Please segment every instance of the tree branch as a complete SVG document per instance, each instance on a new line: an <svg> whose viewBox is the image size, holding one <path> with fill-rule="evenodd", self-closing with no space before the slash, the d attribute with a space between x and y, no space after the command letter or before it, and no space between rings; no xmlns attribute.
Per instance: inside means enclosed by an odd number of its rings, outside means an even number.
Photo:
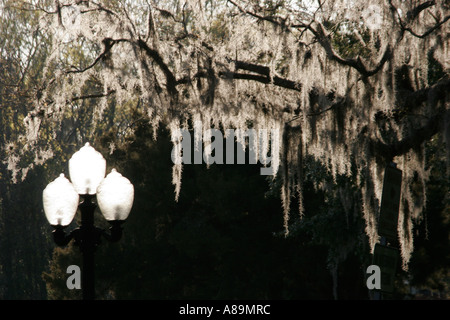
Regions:
<svg viewBox="0 0 450 320"><path fill-rule="evenodd" d="M307 114L307 116L318 116L324 113L333 109L338 108L344 105L346 101L347 100L343 97L341 97L334 103L329 107L325 109L315 112Z"/></svg>
<svg viewBox="0 0 450 320"><path fill-rule="evenodd" d="M71 99L72 102L79 100L95 98L100 98L109 96L115 93L117 91L113 90L109 90L105 93L93 94L84 95L80 96L76 96Z"/></svg>
<svg viewBox="0 0 450 320"><path fill-rule="evenodd" d="M378 158L390 161L396 156L399 156L405 154L410 150L421 145L424 142L428 140L437 133L438 133L441 127L450 116L450 109L437 114L430 118L428 122L422 127L415 130L408 136L389 145L379 141L370 141L370 146L373 152Z"/></svg>
<svg viewBox="0 0 450 320"><path fill-rule="evenodd" d="M407 26L409 24L418 17L421 12L426 9L435 5L437 3L434 1L427 1L417 6L406 13L407 20L405 21L402 20L397 9L393 4L391 0L388 2L392 12L396 14L401 29L402 35L406 31L412 35L419 38L424 38L431 34L434 31L442 26L446 22L450 19L450 16L447 16L442 20L438 22L432 27L430 28L422 34L418 34L411 29L411 28Z"/></svg>
<svg viewBox="0 0 450 320"><path fill-rule="evenodd" d="M102 6L101 4L90 1L92 4L96 5L96 8L90 9L81 10L81 13L86 13L96 11L102 11L109 14L110 15L118 17L118 15L114 12L113 11ZM89 1L81 1L83 2L87 2L88 5L89 3Z"/></svg>
<svg viewBox="0 0 450 320"><path fill-rule="evenodd" d="M106 58L109 53L114 45L120 42L129 42L129 40L127 39L116 39L106 38L102 40L104 47L104 48L103 52L97 57L93 63L86 67L82 69L78 69L70 70L66 71L67 74L74 73L82 73L92 68L100 61Z"/></svg>
<svg viewBox="0 0 450 320"><path fill-rule="evenodd" d="M407 31L414 36L422 39L426 37L434 31L441 27L442 25L450 19L450 16L446 16L443 20L434 25L434 26L430 28L422 34L418 34L408 27L404 27L403 30L406 31Z"/></svg>
<svg viewBox="0 0 450 320"><path fill-rule="evenodd" d="M302 87L301 83L286 79L276 76L271 79L269 77L261 75L249 74L235 72L227 71L219 72L219 77L227 79L235 79L250 80L255 81L266 84L270 84L271 83L277 86L288 89L297 91L301 91L301 87Z"/></svg>
<svg viewBox="0 0 450 320"><path fill-rule="evenodd" d="M233 60L229 59L227 60L234 62L236 70L242 69L243 70L254 72L267 77L270 77L270 68L266 66L263 66L255 64L237 60Z"/></svg>
<svg viewBox="0 0 450 320"><path fill-rule="evenodd" d="M174 75L167 65L164 61L159 52L149 47L143 40L139 39L137 42L139 48L143 49L149 57L151 57L163 72L166 78L166 86L169 93L171 95L176 98L178 94L177 88L176 90L177 81Z"/></svg>
<svg viewBox="0 0 450 320"><path fill-rule="evenodd" d="M301 91L302 84L298 82L276 76L272 77L270 75L270 68L268 67L236 60L226 59L230 62L234 62L235 64L236 70L244 70L257 73L258 74L252 74L242 73L230 71L220 71L218 74L220 78L225 79L235 79L255 81L266 84L272 84L284 88L296 91ZM203 71L198 71L192 78L207 78L208 76L207 72ZM176 81L176 85L189 83L192 80L188 77L184 77Z"/></svg>
<svg viewBox="0 0 450 320"><path fill-rule="evenodd" d="M403 116L408 114L418 108L424 103L428 101L433 102L444 100L446 95L450 88L450 80L448 76L445 76L432 86L418 90L413 92L409 92L399 95L396 100L395 110L393 110L392 115L398 122ZM385 113L380 111L376 115L376 120L388 118L390 116Z"/></svg>
<svg viewBox="0 0 450 320"><path fill-rule="evenodd" d="M391 50L390 46L386 47L385 51L381 59L377 64L371 71L367 69L359 56L355 59L345 59L341 57L335 52L329 39L325 34L322 26L319 22L317 30L309 26L309 30L314 34L318 41L325 50L329 59L337 62L340 64L351 67L355 69L361 74L365 77L369 77L375 74L380 71L383 66L391 57Z"/></svg>
<svg viewBox="0 0 450 320"><path fill-rule="evenodd" d="M447 76L445 76L432 86L412 92L407 95L397 98L396 106L400 109L410 111L418 107L425 102L431 98L434 100L441 100L445 98L445 94L449 92L450 86L450 78Z"/></svg>
<svg viewBox="0 0 450 320"><path fill-rule="evenodd" d="M247 10L242 7L232 0L228 0L228 2L229 2L235 6L240 11L245 14L247 14L258 19L270 22L275 24L279 26L283 25L282 24L271 16L263 16L249 10Z"/></svg>
<svg viewBox="0 0 450 320"><path fill-rule="evenodd" d="M264 83L271 83L277 86L297 91L301 91L302 86L301 83L283 78L276 76L271 76L269 67L246 62L237 60L234 60L236 70L244 70L257 73L262 76L266 78L264 81L262 77L249 77L249 80L254 79L257 81ZM245 75L237 72L232 76L237 79L245 79Z"/></svg>
<svg viewBox="0 0 450 320"><path fill-rule="evenodd" d="M244 9L232 0L227 0L235 6L242 12L258 19L270 22L278 26L298 29L299 28L303 28L312 32L326 52L329 59L335 61L340 64L351 67L358 71L363 77L369 77L379 72L383 66L391 57L391 48L388 46L383 54L381 59L373 69L369 70L364 64L359 56L354 59L345 59L341 57L335 52L329 39L325 34L321 22L315 21L319 28L315 29L311 26L314 21L308 24L299 24L285 25L285 19L278 17L278 19L271 16L262 16L249 10Z"/></svg>
<svg viewBox="0 0 450 320"><path fill-rule="evenodd" d="M431 1L427 1L417 6L411 10L406 13L406 17L407 17L409 21L411 21L418 17L419 14L424 10L430 7L435 5L437 3L433 0Z"/></svg>

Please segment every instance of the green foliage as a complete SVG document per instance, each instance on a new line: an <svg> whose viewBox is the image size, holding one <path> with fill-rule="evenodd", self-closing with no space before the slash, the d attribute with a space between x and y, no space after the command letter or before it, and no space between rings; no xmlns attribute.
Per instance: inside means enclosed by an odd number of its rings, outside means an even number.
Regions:
<svg viewBox="0 0 450 320"><path fill-rule="evenodd" d="M74 248L72 242L67 248L55 248L47 271L43 272L42 277L43 281L46 283L47 299L54 300L69 300L74 299L78 300L82 298L81 290L68 290L66 283L69 274L66 273L67 267L71 265L78 264L81 259L81 255L78 248Z"/></svg>
<svg viewBox="0 0 450 320"><path fill-rule="evenodd" d="M42 178L46 174L42 166L30 171L21 184L13 184L11 172L7 168L5 155L22 149L24 141L19 138L24 131L23 121L30 109L30 92L38 81L41 75L43 61L47 52L48 39L42 33L38 24L38 15L35 11L17 10L15 1L1 1L0 37L2 40L0 44L0 198L0 279L1 286L0 299L44 299L46 295L45 284L39 276L47 263L51 244L44 230L45 220L42 209L42 192L44 185ZM34 156L23 149L24 156L19 164L19 168L24 168L34 161ZM25 178L24 173L17 178Z"/></svg>
<svg viewBox="0 0 450 320"><path fill-rule="evenodd" d="M224 19L224 14L222 13L217 16L216 20L214 20L210 27L209 32L211 34L211 38L214 42L218 42L226 40L229 36L229 31L226 22L222 19Z"/></svg>
<svg viewBox="0 0 450 320"><path fill-rule="evenodd" d="M445 74L443 67L433 56L433 51L428 52L428 74L427 72L428 78L428 84L431 85L435 84L438 80L442 78Z"/></svg>
<svg viewBox="0 0 450 320"><path fill-rule="evenodd" d="M344 21L338 24L325 23L325 25L332 33L331 42L336 50L342 58L354 58L358 56L362 58L366 58L370 56L370 50L367 44L371 41L371 34L367 29L363 29L359 28L357 24L348 21Z"/></svg>
<svg viewBox="0 0 450 320"><path fill-rule="evenodd" d="M433 298L431 293L435 294L434 298L449 299L450 295L450 259L449 233L450 227L450 181L447 175L442 173L446 172L448 161L441 135L437 137L427 144L428 167L430 171L430 179L427 185L428 190L427 199L427 206L424 220L417 227L415 243L416 248L413 254L410 265L410 279L411 285L417 289L428 290L428 295L424 298Z"/></svg>
<svg viewBox="0 0 450 320"><path fill-rule="evenodd" d="M0 261L3 286L1 299L46 299L45 284L40 276L46 266L50 256L52 245L49 235L49 230L42 207L42 191L45 186L45 180L41 179L43 172L42 167L38 167L29 173L24 182L20 184L6 184L4 179L0 185L2 201L1 206L0 226L2 235L0 243Z"/></svg>

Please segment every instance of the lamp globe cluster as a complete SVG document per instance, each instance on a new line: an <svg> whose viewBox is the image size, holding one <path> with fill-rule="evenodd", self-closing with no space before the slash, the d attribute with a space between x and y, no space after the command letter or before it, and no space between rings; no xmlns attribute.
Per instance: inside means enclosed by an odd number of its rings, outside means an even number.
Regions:
<svg viewBox="0 0 450 320"><path fill-rule="evenodd" d="M63 174L47 185L43 192L43 204L46 217L51 226L58 227L64 227L70 224L76 214L79 203L80 196L86 199L89 194L91 196L96 195L98 207L106 220L110 222L115 221L123 221L127 219L132 207L134 196L134 188L130 181L114 169L105 177L106 169L106 161L101 154L94 149L88 142L81 149L74 154L69 161L69 169L70 181Z"/></svg>

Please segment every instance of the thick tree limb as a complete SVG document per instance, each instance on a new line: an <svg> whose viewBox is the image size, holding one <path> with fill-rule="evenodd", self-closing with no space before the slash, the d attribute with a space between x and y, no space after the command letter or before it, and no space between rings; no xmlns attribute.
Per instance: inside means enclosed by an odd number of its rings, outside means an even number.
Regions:
<svg viewBox="0 0 450 320"><path fill-rule="evenodd" d="M271 83L277 86L288 89L297 91L301 91L301 84L295 81L289 80L276 76L272 78L265 76L261 75L249 74L234 72L219 72L219 77L229 79L234 79L251 80L266 84L270 84Z"/></svg>
<svg viewBox="0 0 450 320"><path fill-rule="evenodd" d="M234 60L236 70L242 69L243 70L254 72L267 77L270 77L270 68L266 66L263 66L251 63L243 62L245 61Z"/></svg>
<svg viewBox="0 0 450 320"><path fill-rule="evenodd" d="M447 76L445 76L432 86L411 92L406 92L402 94L399 94L396 100L395 108L392 112L391 116L383 112L379 112L376 116L376 120L389 118L390 117L394 117L398 121L405 115L417 109L419 109L422 104L428 101L434 103L437 101L441 101L445 99L445 95L450 91L450 78Z"/></svg>
<svg viewBox="0 0 450 320"><path fill-rule="evenodd" d="M406 16L409 21L411 21L418 17L419 14L424 10L430 7L435 5L437 3L433 0L431 1L427 1L417 6L411 10L407 12ZM390 3L392 6L391 0Z"/></svg>
<svg viewBox="0 0 450 320"><path fill-rule="evenodd" d="M162 58L158 51L151 48L142 40L140 38L137 42L138 47L145 51L148 56L153 59L153 60L163 72L166 78L166 86L169 93L172 97L176 97L178 94L177 88L176 90L177 81L174 75Z"/></svg>
<svg viewBox="0 0 450 320"><path fill-rule="evenodd" d="M407 31L414 36L420 38L424 38L431 34L434 31L439 28L450 19L450 16L446 16L443 20L434 25L434 26L430 28L422 34L418 34L408 27L404 27L403 30L406 31Z"/></svg>
<svg viewBox="0 0 450 320"><path fill-rule="evenodd" d="M419 146L424 142L430 140L434 135L438 133L450 115L450 110L448 109L437 114L430 118L424 126L415 130L408 136L389 145L379 141L370 141L370 147L377 158L386 160L387 161L391 161L396 156L406 154L410 150Z"/></svg>
<svg viewBox="0 0 450 320"><path fill-rule="evenodd" d="M244 9L235 2L231 0L228 1L238 8L242 13L247 14L258 19L270 22L278 26L298 29L301 28L311 31L325 51L330 60L335 61L340 64L351 67L358 71L363 77L369 77L379 72L383 66L391 57L391 48L388 46L383 54L381 59L373 69L367 69L367 68L359 56L353 59L345 59L339 56L334 50L330 40L326 35L322 25L322 24L316 20L317 28L312 28L312 22L308 24L300 24L286 25L285 20L279 17L267 16L262 16L249 10Z"/></svg>
<svg viewBox="0 0 450 320"><path fill-rule="evenodd" d="M234 60L236 70L244 70L257 73L262 76L258 76L249 74L244 74L235 72L231 74L228 72L225 76L237 79L241 79L254 80L264 83L271 83L277 86L297 91L301 91L302 86L301 83L283 78L276 76L271 76L269 67L246 62L237 60Z"/></svg>
<svg viewBox="0 0 450 320"><path fill-rule="evenodd" d="M269 67L254 64L241 61L235 61L236 70L244 70L254 72L258 74L251 74L228 71L222 71L218 72L219 77L223 79L232 79L245 80L256 81L265 84L272 84L284 88L297 91L301 91L302 85L298 82L276 76L272 77L270 75L270 71ZM195 74L193 78L207 78L209 74L205 71L200 71ZM176 81L176 84L187 84L192 80L188 77L184 77Z"/></svg>
<svg viewBox="0 0 450 320"><path fill-rule="evenodd" d="M320 23L317 23L318 27L315 29L310 26L309 29L312 32L326 52L329 59L337 62L340 64L351 67L357 70L361 75L365 77L369 77L379 72L383 66L391 57L391 50L390 46L386 47L385 51L381 59L377 64L372 70L368 70L364 64L359 56L354 59L345 59L339 56L334 50L331 43L330 39L325 35L325 31Z"/></svg>
<svg viewBox="0 0 450 320"><path fill-rule="evenodd" d="M450 78L447 76L438 81L437 83L429 87L412 92L407 95L401 96L397 99L396 105L398 109L411 111L411 110L415 109L428 100L432 101L444 99L446 93L448 93L450 88Z"/></svg>
<svg viewBox="0 0 450 320"><path fill-rule="evenodd" d="M417 6L406 13L406 21L403 21L400 16L397 9L393 4L391 0L389 2L391 11L396 15L401 29L402 35L405 31L418 38L424 38L431 34L434 31L438 29L445 23L450 19L450 16L447 16L443 19L430 28L422 34L419 34L412 30L408 25L412 23L412 21L416 19L422 11L435 5L436 5L436 1L427 1Z"/></svg>

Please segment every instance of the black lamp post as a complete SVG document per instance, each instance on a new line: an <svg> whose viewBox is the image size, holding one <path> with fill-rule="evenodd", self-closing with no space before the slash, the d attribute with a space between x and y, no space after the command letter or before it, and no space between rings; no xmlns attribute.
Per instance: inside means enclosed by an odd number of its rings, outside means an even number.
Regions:
<svg viewBox="0 0 450 320"><path fill-rule="evenodd" d="M122 224L128 216L133 203L134 189L130 182L114 169L105 177L106 162L102 155L87 143L86 145L73 155L69 162L69 171L72 182L65 178L63 174L48 185L43 192L44 211L49 222L54 229L53 234L55 243L60 246L65 246L73 239L80 249L83 259L83 266L81 280L83 299L92 301L95 297L94 274L94 253L102 237L113 242L120 240L122 233ZM98 206L104 217L110 224L109 232L94 226L94 212ZM65 233L65 228L70 224L76 213L79 208L81 215L81 225L69 233Z"/></svg>

